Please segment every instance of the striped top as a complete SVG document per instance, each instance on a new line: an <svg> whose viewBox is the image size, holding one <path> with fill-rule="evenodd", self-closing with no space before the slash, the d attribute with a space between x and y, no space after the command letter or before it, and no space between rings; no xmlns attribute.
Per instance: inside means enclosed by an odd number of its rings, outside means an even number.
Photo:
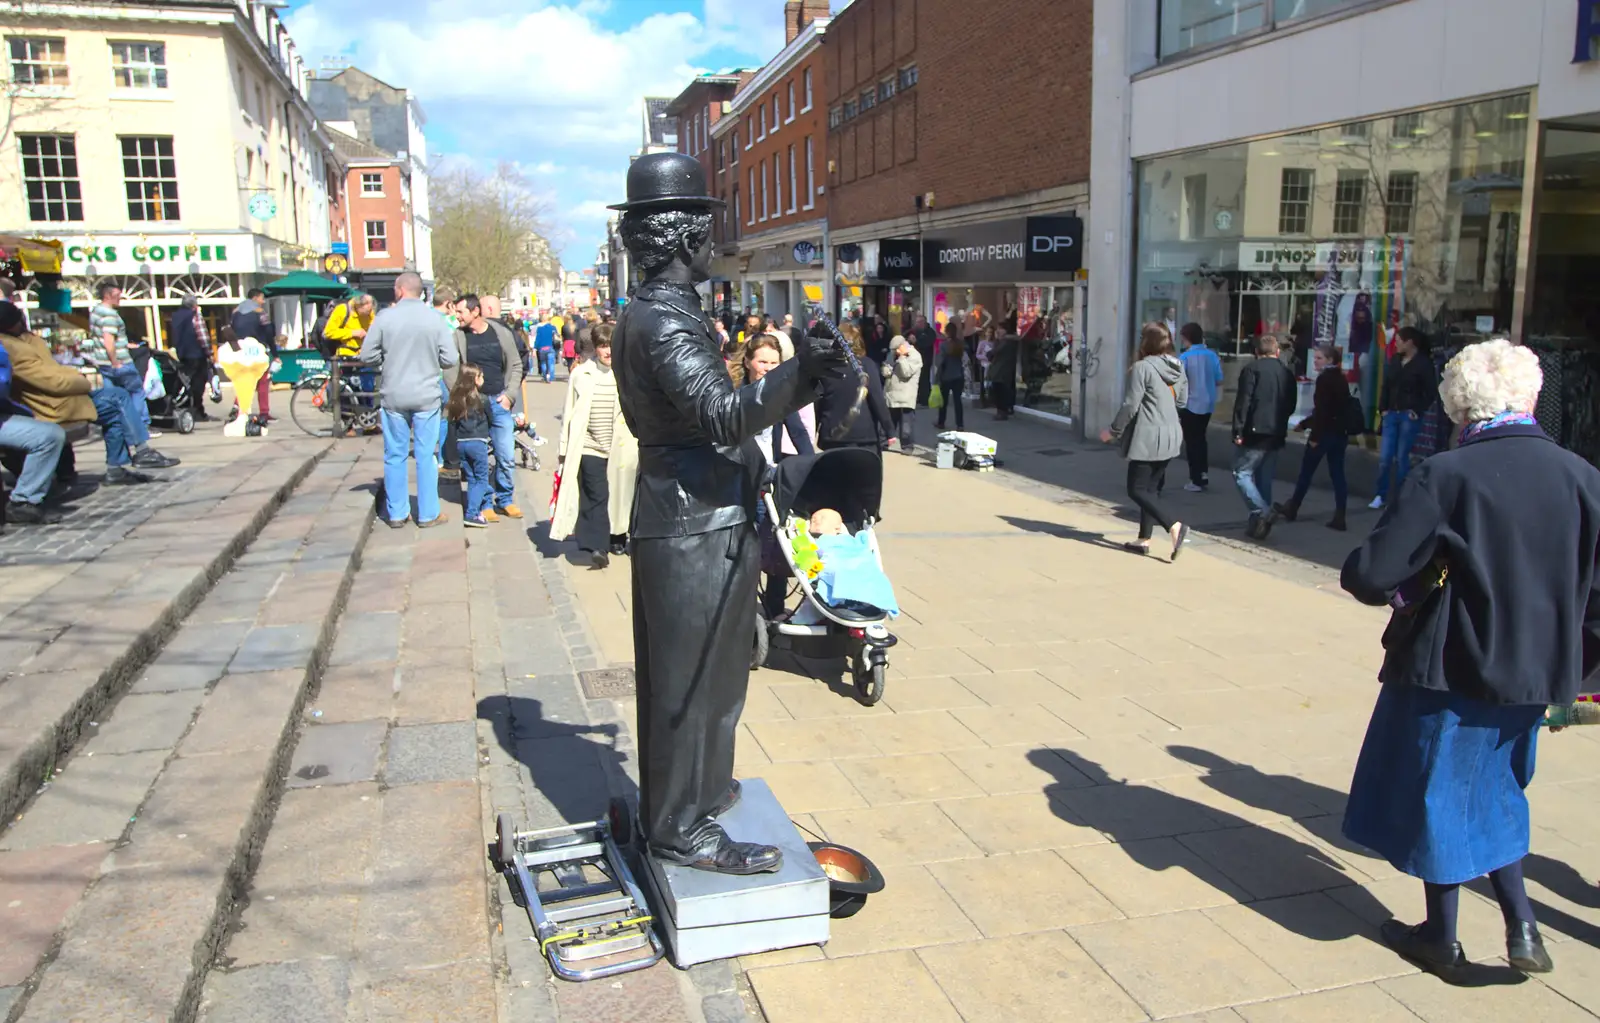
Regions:
<svg viewBox="0 0 1600 1023"><path fill-rule="evenodd" d="M601 457L609 457L613 441L615 422L618 412L618 395L615 377L611 370L595 365L599 372L594 374L594 391L590 406L584 452Z"/></svg>
<svg viewBox="0 0 1600 1023"><path fill-rule="evenodd" d="M99 362L109 362L103 339L106 332L115 336L114 352L119 362L129 361L128 346L128 337L124 320L118 311L106 305L97 303L92 309L90 315L90 335L82 347L92 360Z"/></svg>

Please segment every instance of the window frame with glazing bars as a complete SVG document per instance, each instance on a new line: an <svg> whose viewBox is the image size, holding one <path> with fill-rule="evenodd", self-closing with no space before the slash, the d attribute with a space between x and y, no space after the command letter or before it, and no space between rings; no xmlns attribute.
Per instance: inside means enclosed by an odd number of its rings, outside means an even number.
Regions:
<svg viewBox="0 0 1600 1023"><path fill-rule="evenodd" d="M855 119L859 114L859 107L856 99L853 98L843 103L843 120L847 123Z"/></svg>
<svg viewBox="0 0 1600 1023"><path fill-rule="evenodd" d="M121 39L107 40L113 75L113 87L118 90L143 92L165 90L169 88L168 71L165 49L167 43L160 41ZM133 47L145 47L145 60L133 60ZM143 84L136 84L136 78L145 75L147 79ZM119 52L119 48L128 48L126 58Z"/></svg>
<svg viewBox="0 0 1600 1023"><path fill-rule="evenodd" d="M862 91L858 97L859 107L863 114L876 107L878 101L876 85Z"/></svg>
<svg viewBox="0 0 1600 1023"><path fill-rule="evenodd" d="M844 122L842 105L830 109L828 119L828 125L830 130L837 130Z"/></svg>
<svg viewBox="0 0 1600 1023"><path fill-rule="evenodd" d="M896 77L892 76L879 82L877 87L878 93L878 102L883 103L892 100L897 93L897 81Z"/></svg>
<svg viewBox="0 0 1600 1023"><path fill-rule="evenodd" d="M1344 237L1356 237L1365 234L1368 191L1368 174L1366 170L1345 168L1338 171L1334 185L1332 235ZM1356 191L1352 198L1346 186L1353 186Z"/></svg>
<svg viewBox="0 0 1600 1023"><path fill-rule="evenodd" d="M387 221L383 219L363 220L363 230L364 252L369 255L379 253L386 255L390 253L387 244ZM376 224L380 230L376 236L370 230ZM374 237L381 243L381 247L373 248Z"/></svg>
<svg viewBox="0 0 1600 1023"><path fill-rule="evenodd" d="M1385 185L1385 234L1396 235L1409 235L1415 227L1416 203L1420 178L1419 172L1412 170L1391 170ZM1400 184L1405 184L1403 202L1397 192ZM1403 223L1397 214L1403 210Z"/></svg>
<svg viewBox="0 0 1600 1023"><path fill-rule="evenodd" d="M128 220L135 222L167 222L181 220L181 215L174 140L172 136L158 135L119 135L118 139L122 157L125 192L128 205ZM145 151L145 142L150 144L150 152ZM129 174L130 169L138 170L137 174ZM135 152L129 153L130 142ZM165 191L170 185L170 196ZM161 153L163 142L166 151Z"/></svg>
<svg viewBox="0 0 1600 1023"><path fill-rule="evenodd" d="M1315 189L1315 169L1286 167L1281 169L1278 234L1283 235L1309 235L1311 226L1311 210ZM1304 198L1290 197L1291 175L1304 175L1303 182ZM1291 208L1297 211L1301 227L1296 229L1290 226ZM1297 184L1303 179L1296 177Z"/></svg>
<svg viewBox="0 0 1600 1023"><path fill-rule="evenodd" d="M382 172L372 172L362 171L360 179L360 196L365 197L385 197L385 192ZM373 190L368 190L369 179L374 179L377 187Z"/></svg>
<svg viewBox="0 0 1600 1023"><path fill-rule="evenodd" d="M18 133L17 138L25 195L31 223L71 223L84 221L82 193L74 135L69 133ZM55 151L49 155L42 152L42 142L51 142ZM54 161L56 174L48 173L47 161ZM60 216L51 215L54 207L59 207ZM63 142L71 151L63 154ZM31 143L36 150L32 153L28 152ZM33 173L30 173L30 161L34 162Z"/></svg>
<svg viewBox="0 0 1600 1023"><path fill-rule="evenodd" d="M10 65L11 80L15 86L23 88L63 88L71 85L70 68L66 56L66 41L64 37L16 35L6 35L7 59ZM58 57L58 59L43 59L31 49L42 43L46 49L45 57ZM23 68L35 69L26 76L19 75L18 71ZM26 50L20 57L15 51L19 43ZM46 73L47 80L38 80L41 71Z"/></svg>
<svg viewBox="0 0 1600 1023"><path fill-rule="evenodd" d="M913 64L900 69L897 74L897 92L903 92L916 86L919 78L917 65Z"/></svg>

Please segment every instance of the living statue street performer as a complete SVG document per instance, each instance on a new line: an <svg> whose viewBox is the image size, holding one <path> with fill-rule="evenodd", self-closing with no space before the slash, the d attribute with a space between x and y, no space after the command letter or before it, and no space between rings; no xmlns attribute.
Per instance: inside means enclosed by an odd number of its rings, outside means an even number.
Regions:
<svg viewBox="0 0 1600 1023"><path fill-rule="evenodd" d="M708 196L700 162L680 153L645 155L630 167L620 227L621 239L645 279L619 317L613 343L613 363L623 415L639 443L639 474L632 534L633 606L642 828L651 854L666 862L735 875L775 871L783 865L780 849L731 839L717 821L740 797L733 775L735 732L746 696L756 623L758 544L755 528L756 488L764 461L752 439L814 399L814 381L843 371L843 355L827 341L809 339L795 358L749 386L734 388L694 285L710 278L713 212L725 204Z"/></svg>

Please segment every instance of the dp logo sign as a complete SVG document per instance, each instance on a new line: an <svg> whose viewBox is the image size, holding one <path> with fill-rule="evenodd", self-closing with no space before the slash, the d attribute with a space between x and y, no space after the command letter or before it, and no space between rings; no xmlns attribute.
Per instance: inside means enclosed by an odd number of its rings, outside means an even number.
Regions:
<svg viewBox="0 0 1600 1023"><path fill-rule="evenodd" d="M1027 217L1026 226L1027 238L1024 269L1028 272L1051 272L1074 273L1082 266L1082 253L1083 223L1081 218L1066 216Z"/></svg>

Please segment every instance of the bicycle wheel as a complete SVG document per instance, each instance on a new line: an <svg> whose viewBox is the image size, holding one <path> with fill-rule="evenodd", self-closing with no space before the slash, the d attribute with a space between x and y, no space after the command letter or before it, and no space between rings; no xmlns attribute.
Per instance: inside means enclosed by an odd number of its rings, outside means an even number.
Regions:
<svg viewBox="0 0 1600 1023"><path fill-rule="evenodd" d="M293 388L290 403L291 420L306 433L314 437L330 437L334 435L337 418L337 403L330 400L331 394L330 377L318 375L305 378Z"/></svg>

